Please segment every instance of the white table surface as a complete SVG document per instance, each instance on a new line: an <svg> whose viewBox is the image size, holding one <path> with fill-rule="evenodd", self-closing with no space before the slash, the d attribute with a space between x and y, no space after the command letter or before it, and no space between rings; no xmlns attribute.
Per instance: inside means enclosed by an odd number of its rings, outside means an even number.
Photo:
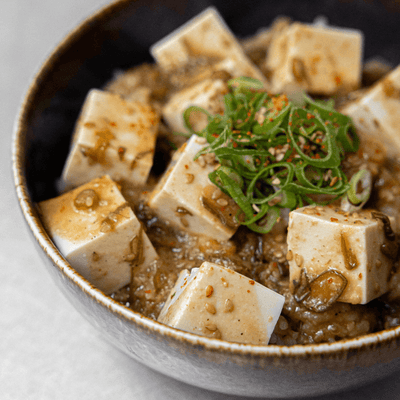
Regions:
<svg viewBox="0 0 400 400"><path fill-rule="evenodd" d="M44 0L1 0L0 25L0 119L1 123L0 148L0 320L0 399L40 399L44 400L65 399L119 399L174 400L199 399L224 400L237 397L208 392L176 381L153 371L132 360L102 340L98 332L77 313L52 283L36 252L26 231L14 193L10 167L10 148L13 122L21 99L33 74L49 52L66 33L86 16L108 2L103 0L70 0L66 1ZM370 400L375 399L400 399L400 373L381 382L345 393L325 396L323 400L354 399Z"/></svg>

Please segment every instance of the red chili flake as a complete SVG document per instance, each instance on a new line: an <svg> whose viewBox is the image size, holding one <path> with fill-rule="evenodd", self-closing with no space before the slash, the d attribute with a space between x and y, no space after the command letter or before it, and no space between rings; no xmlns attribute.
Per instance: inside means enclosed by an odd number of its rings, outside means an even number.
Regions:
<svg viewBox="0 0 400 400"><path fill-rule="evenodd" d="M316 118L315 117L313 114L309 113L307 113L307 117L308 121L310 119Z"/></svg>
<svg viewBox="0 0 400 400"><path fill-rule="evenodd" d="M220 209L222 213L223 212L224 212L226 208L222 206Z"/></svg>
<svg viewBox="0 0 400 400"><path fill-rule="evenodd" d="M151 293L151 290L145 290L146 295L147 294Z"/></svg>
<svg viewBox="0 0 400 400"><path fill-rule="evenodd" d="M327 115L332 116L334 114L331 112Z"/></svg>
<svg viewBox="0 0 400 400"><path fill-rule="evenodd" d="M322 215L321 214L317 212L315 214L318 216Z"/></svg>
<svg viewBox="0 0 400 400"><path fill-rule="evenodd" d="M147 191L143 191L142 194L147 194L149 192Z"/></svg>
<svg viewBox="0 0 400 400"><path fill-rule="evenodd" d="M277 262L273 262L272 265L273 268L277 268L278 266Z"/></svg>
<svg viewBox="0 0 400 400"><path fill-rule="evenodd" d="M251 136L251 132L249 131L245 133L248 135Z"/></svg>
<svg viewBox="0 0 400 400"><path fill-rule="evenodd" d="M325 149L326 147L327 146L323 145L322 144L321 149Z"/></svg>
<svg viewBox="0 0 400 400"><path fill-rule="evenodd" d="M329 125L330 121L325 121L325 124L326 126Z"/></svg>
<svg viewBox="0 0 400 400"><path fill-rule="evenodd" d="M171 246L175 245L175 243L176 242L172 241L170 243Z"/></svg>
<svg viewBox="0 0 400 400"><path fill-rule="evenodd" d="M321 138L317 138L315 141L317 142L315 143L321 143L322 141L322 139Z"/></svg>
<svg viewBox="0 0 400 400"><path fill-rule="evenodd" d="M362 273L361 273L358 275L360 280L361 278L362 280Z"/></svg>
<svg viewBox="0 0 400 400"><path fill-rule="evenodd" d="M320 159L321 158L320 154L317 153L314 158L316 159Z"/></svg>
<svg viewBox="0 0 400 400"><path fill-rule="evenodd" d="M215 138L218 138L220 136L216 133L214 133L211 135Z"/></svg>
<svg viewBox="0 0 400 400"><path fill-rule="evenodd" d="M335 76L334 80L335 80L336 85L340 85L342 80L341 81L341 77L339 76Z"/></svg>
<svg viewBox="0 0 400 400"><path fill-rule="evenodd" d="M60 210L60 212L63 212L64 211L66 207L63 205Z"/></svg>
<svg viewBox="0 0 400 400"><path fill-rule="evenodd" d="M110 125L114 127L118 125L114 122L110 122Z"/></svg>
<svg viewBox="0 0 400 400"><path fill-rule="evenodd" d="M331 217L330 220L332 222L338 222L338 219L333 217Z"/></svg>
<svg viewBox="0 0 400 400"><path fill-rule="evenodd" d="M256 284L255 283L255 281L253 280L249 280L249 283L252 285Z"/></svg>
<svg viewBox="0 0 400 400"><path fill-rule="evenodd" d="M292 122L290 120L288 124L290 126L292 126Z"/></svg>
<svg viewBox="0 0 400 400"><path fill-rule="evenodd" d="M235 142L233 142L233 147L236 148L238 147L238 144Z"/></svg>
<svg viewBox="0 0 400 400"><path fill-rule="evenodd" d="M247 114L248 117L250 117L252 113L251 112L250 110Z"/></svg>
<svg viewBox="0 0 400 400"><path fill-rule="evenodd" d="M331 279L330 277L327 281L328 283L332 283L333 281L332 277Z"/></svg>
<svg viewBox="0 0 400 400"><path fill-rule="evenodd" d="M274 120L271 116L271 118L269 118L269 121L272 122Z"/></svg>
<svg viewBox="0 0 400 400"><path fill-rule="evenodd" d="M293 158L289 157L287 160L287 162L292 162L293 160Z"/></svg>
<svg viewBox="0 0 400 400"><path fill-rule="evenodd" d="M185 169L189 169L189 166L187 164L183 167L185 167Z"/></svg>
<svg viewBox="0 0 400 400"><path fill-rule="evenodd" d="M250 293L250 290L247 290L248 293Z"/></svg>

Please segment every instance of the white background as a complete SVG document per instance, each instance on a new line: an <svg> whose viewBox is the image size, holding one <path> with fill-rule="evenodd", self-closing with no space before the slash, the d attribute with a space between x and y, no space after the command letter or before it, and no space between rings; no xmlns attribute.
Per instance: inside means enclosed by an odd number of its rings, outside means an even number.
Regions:
<svg viewBox="0 0 400 400"><path fill-rule="evenodd" d="M0 0L0 163L0 376L0 399L41 399L46 400L63 399L116 399L176 400L197 399L225 400L233 397L206 391L183 384L145 368L103 341L97 331L81 317L58 291L47 274L29 238L18 207L11 177L10 148L13 122L21 99L34 73L50 51L70 29L91 13L108 2L97 0L69 0L65 1L43 0ZM356 399L400 399L400 373L382 382L342 394L325 396L323 400Z"/></svg>

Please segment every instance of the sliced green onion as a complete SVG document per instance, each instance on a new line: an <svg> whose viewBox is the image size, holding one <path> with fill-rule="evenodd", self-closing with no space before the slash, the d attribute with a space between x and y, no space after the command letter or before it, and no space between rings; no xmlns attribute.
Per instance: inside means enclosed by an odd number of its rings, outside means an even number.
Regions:
<svg viewBox="0 0 400 400"><path fill-rule="evenodd" d="M187 108L183 114L183 118L185 127L186 127L191 134L198 134L199 132L194 131L194 130L191 125L190 120L190 114L194 112L199 112L204 113L207 117L208 121L211 122L213 118L211 114L209 112L202 108L197 106L192 106Z"/></svg>
<svg viewBox="0 0 400 400"><path fill-rule="evenodd" d="M345 195L349 202L363 204L367 195L368 184L364 173L352 178L350 184L340 167L346 151L357 151L360 142L350 118L335 111L333 101L326 102L312 99L304 94L305 106L301 108L296 106L283 95L270 95L264 90L261 82L253 78L241 77L228 81L229 92L224 96L225 110L224 115L211 115L205 110L199 107L189 107L184 114L184 120L189 132L205 138L208 144L196 156L213 152L221 167L209 174L210 180L226 194L233 198L240 208L240 223L257 232L265 233L271 229L277 220L281 208L295 209L306 204L328 204ZM191 112L203 112L207 117L209 122L206 128L196 133L189 122ZM316 203L314 199L316 195L325 195L329 199ZM361 193L357 193L357 188L362 183L365 187Z"/></svg>
<svg viewBox="0 0 400 400"><path fill-rule="evenodd" d="M354 211L359 209L363 207L370 197L372 185L372 176L370 171L363 169L354 174L350 181L350 186L346 194L347 195L342 198L342 202L341 206L344 211Z"/></svg>
<svg viewBox="0 0 400 400"><path fill-rule="evenodd" d="M230 80L227 82L229 87L231 88L236 87L241 90L246 89L262 89L264 84L260 81L256 79L250 77L246 77L242 76L243 77L238 77Z"/></svg>

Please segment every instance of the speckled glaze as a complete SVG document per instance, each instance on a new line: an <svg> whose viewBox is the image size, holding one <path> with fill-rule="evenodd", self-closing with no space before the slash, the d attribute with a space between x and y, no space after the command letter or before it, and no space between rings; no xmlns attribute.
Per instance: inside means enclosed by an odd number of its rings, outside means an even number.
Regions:
<svg viewBox="0 0 400 400"><path fill-rule="evenodd" d="M87 19L67 36L52 53L35 76L24 100L15 125L13 145L13 165L16 193L28 228L47 269L60 289L82 315L90 321L112 343L138 361L164 374L197 386L225 393L253 396L282 398L307 396L328 393L382 378L400 369L400 328L393 329L351 340L328 344L286 347L243 345L197 336L170 328L123 307L92 286L71 268L49 239L38 218L34 203L55 195L54 181L60 174L67 152L72 129L85 95L90 88L102 86L111 76L115 68L123 69L150 59L147 49L150 45L209 5L215 3L234 32L243 35L254 33L258 27L269 24L276 15L285 14L304 21L312 21L316 15L327 14L333 24L367 29L365 55L370 56L378 52L396 64L400 55L399 43L388 41L396 26L399 14L391 14L381 3L314 1L302 2L302 8L292 8L292 1L266 2L232 2L138 0L140 1L115 1ZM385 17L385 27L380 27L378 44L374 31ZM366 13L366 18L346 18L357 13ZM372 15L376 18L375 26L367 17ZM370 40L373 46L367 47Z"/></svg>

